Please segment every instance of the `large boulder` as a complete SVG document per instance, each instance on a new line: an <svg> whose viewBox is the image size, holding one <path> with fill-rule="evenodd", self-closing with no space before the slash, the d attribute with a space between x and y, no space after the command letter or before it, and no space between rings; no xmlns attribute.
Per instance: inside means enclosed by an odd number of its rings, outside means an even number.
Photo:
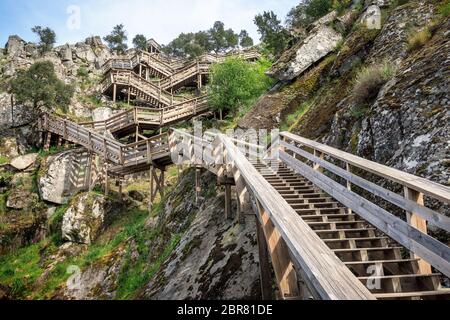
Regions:
<svg viewBox="0 0 450 320"><path fill-rule="evenodd" d="M16 35L11 35L13 36L9 36L8 41L6 44L6 52L8 57L10 58L14 58L23 54L25 48L26 42L18 36Z"/></svg>
<svg viewBox="0 0 450 320"><path fill-rule="evenodd" d="M0 140L0 154L8 158L11 158L19 156L18 149L17 141L15 137L6 137L1 139Z"/></svg>
<svg viewBox="0 0 450 320"><path fill-rule="evenodd" d="M341 34L340 34L332 28L326 25L320 25L314 29L308 37L283 54L283 56L267 71L267 75L276 78L281 81L288 81L292 80L300 75L317 62L336 49L339 43L343 39Z"/></svg>
<svg viewBox="0 0 450 320"><path fill-rule="evenodd" d="M112 117L113 116L113 112L111 108L103 107L99 108L95 108L97 109L93 110L92 115L93 121L97 122L98 121L103 121L108 119Z"/></svg>
<svg viewBox="0 0 450 320"><path fill-rule="evenodd" d="M38 154L34 153L33 154L29 154L22 156L17 157L13 159L10 163L11 166L18 170L24 170L28 168L33 165L36 161L38 156Z"/></svg>
<svg viewBox="0 0 450 320"><path fill-rule="evenodd" d="M88 187L87 182L86 175L88 172L88 155L81 149L61 153L55 156L49 157L43 165L38 184L40 193L43 200L57 204L63 204L67 203L70 196Z"/></svg>
<svg viewBox="0 0 450 320"><path fill-rule="evenodd" d="M105 207L106 201L104 196L96 194L85 193L77 197L72 201L70 206L64 215L62 226L62 235L63 239L72 242L82 244L91 244L98 236L104 225L106 212Z"/></svg>

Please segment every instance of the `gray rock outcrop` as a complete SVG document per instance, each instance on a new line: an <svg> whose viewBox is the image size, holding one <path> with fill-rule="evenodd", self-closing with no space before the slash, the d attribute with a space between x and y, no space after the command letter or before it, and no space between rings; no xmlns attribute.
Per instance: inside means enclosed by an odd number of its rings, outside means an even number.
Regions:
<svg viewBox="0 0 450 320"><path fill-rule="evenodd" d="M38 156L38 154L34 153L33 154L29 154L22 156L17 157L13 159L10 163L11 166L18 170L24 170L28 168L33 165L36 161Z"/></svg>
<svg viewBox="0 0 450 320"><path fill-rule="evenodd" d="M268 75L282 81L289 81L299 76L315 63L326 56L331 52L335 50L339 42L343 39L341 35L332 28L325 25L320 25L303 41L302 41L286 52L266 73Z"/></svg>
<svg viewBox="0 0 450 320"><path fill-rule="evenodd" d="M91 194L83 194L73 199L70 206L64 214L62 225L62 236L64 240L81 244L91 244L96 238L103 227L106 212L105 209L105 205L106 201L104 196L95 194Z"/></svg>
<svg viewBox="0 0 450 320"><path fill-rule="evenodd" d="M48 158L43 166L42 173L40 177L38 183L40 194L43 200L57 204L66 204L71 195L72 195L81 190L85 190L87 188L88 160L88 156L81 148L80 150L68 151Z"/></svg>

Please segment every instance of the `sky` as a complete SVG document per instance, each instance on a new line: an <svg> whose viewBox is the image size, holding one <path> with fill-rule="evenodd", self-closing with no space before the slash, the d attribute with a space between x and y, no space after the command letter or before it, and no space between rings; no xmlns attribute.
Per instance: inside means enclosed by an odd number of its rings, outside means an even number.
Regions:
<svg viewBox="0 0 450 320"><path fill-rule="evenodd" d="M259 13L270 10L274 11L283 22L289 10L300 2L299 0L149 0L44 0L0 0L0 48L6 43L9 35L18 35L26 41L37 42L37 37L29 30L34 26L39 25L49 27L57 33L57 45L79 42L90 36L97 35L104 36L108 34L116 24L123 23L128 33L129 45L136 34L143 34L149 38L153 38L161 44L166 44L183 32L193 32L209 29L216 20L224 21L226 28L233 28L236 33L245 28L257 43L259 39L256 27L253 23L254 16Z"/></svg>

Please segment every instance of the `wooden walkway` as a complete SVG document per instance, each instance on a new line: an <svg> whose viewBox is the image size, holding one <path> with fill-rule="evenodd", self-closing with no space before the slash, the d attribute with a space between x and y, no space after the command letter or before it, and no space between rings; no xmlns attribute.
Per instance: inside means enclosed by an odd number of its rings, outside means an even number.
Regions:
<svg viewBox="0 0 450 320"><path fill-rule="evenodd" d="M255 60L261 57L257 51L248 51L233 53L226 55L220 55L206 54L193 61L183 60L172 63L163 55L156 53L150 53L143 51L138 51L135 55L130 58L111 59L102 66L104 76L101 84L103 93L112 97L114 102L119 95L124 95L128 102L132 99L139 99L157 108L161 108L177 104L185 100L185 98L174 95L173 91L191 84L195 84L199 90L201 89L205 80L205 76L209 74L211 65L218 62L223 61L228 57L240 57L247 60Z"/></svg>
<svg viewBox="0 0 450 320"><path fill-rule="evenodd" d="M153 122L144 109L135 108L107 120L103 123L78 124L53 116L45 116L42 129L63 139L82 146L102 158L106 165L104 180L107 192L108 177L120 178L137 172L150 171L151 191L150 205L157 195L164 192L164 173L167 166L172 164L175 156L192 166L212 171L226 188L225 218L231 218L231 185L235 186L238 207L237 218L248 208L253 208L257 218L262 290L264 298L272 298L272 281L268 264L272 264L278 286L278 297L284 299L329 299L333 300L364 299L450 299L450 291L441 287L441 276L450 276L450 247L427 234L428 223L446 232L450 232L450 218L425 206L424 198L446 204L450 204L450 188L361 158L304 138L287 133L281 133L282 142L266 152L257 154L244 147L250 146L247 142L229 138L223 135L212 135L207 139L194 137L187 133L172 128L169 133L125 145L104 135L104 130L113 130L124 118L131 123ZM402 192L389 190L373 180L373 176L395 183ZM280 155L273 163L267 155L275 153ZM400 219L402 211L407 219Z"/></svg>
<svg viewBox="0 0 450 320"><path fill-rule="evenodd" d="M210 111L205 94L192 99L175 96L172 91L195 82L200 90L212 63L225 59L225 56L205 55L194 62L171 59L158 53L139 52L130 59L111 59L104 67L105 76L102 85L103 92L112 96L125 95L126 99L139 99L147 101L151 108L133 107L103 121L78 123L50 115L43 116L42 123L46 147L56 140L59 145L64 141L85 147L92 160L94 155L103 161L103 174L99 175L107 194L109 178L118 179L119 194L122 194L122 181L125 176L141 172L150 172L150 207L158 193L164 195L164 172L174 161L174 155L198 170L205 169L216 175L219 183L225 187L225 218L232 218L231 205L231 193L233 184L238 205L237 219L251 208L255 214L257 225L262 295L267 299L273 298L271 269L277 284L278 299L327 299L332 300L369 299L450 299L450 291L441 287L441 277L450 275L450 248L428 234L428 224L444 232L450 232L450 218L427 207L425 203L450 205L450 188L361 158L313 141L288 133L281 133L281 142L270 149L258 154L245 148L255 145L221 135L211 134L199 139L177 129L149 138L143 135L146 130L160 130ZM125 145L110 136L122 137L133 134L135 142ZM255 60L258 56L251 52L242 58ZM271 161L267 156L272 154L279 155ZM197 173L196 192L199 185Z"/></svg>
<svg viewBox="0 0 450 320"><path fill-rule="evenodd" d="M280 153L275 170L266 157L248 158L254 154L241 149L246 143L218 135L214 141L199 140L188 134L174 130L170 139L172 149L181 143L186 151L183 156L186 162L203 166L218 175L220 181L232 179L235 183L239 208L244 207L246 202L251 203L258 218L262 290L265 297L270 298L271 278L267 279L270 272L264 260L265 252L269 253L278 286L280 297L284 299L304 299L311 296L318 299L450 299L450 290L441 287L441 275L450 276L450 247L427 234L427 224L431 224L446 232L450 232L450 218L425 206L424 197L446 204L450 204L450 188L435 183L361 158L304 138L287 133L281 134L282 142L270 151ZM374 176L395 183L401 192L391 191L369 180ZM381 207L373 201L380 198L386 202L386 206ZM407 217L403 220L398 217L402 210ZM199 161L198 154L210 155ZM227 189L226 204L231 199ZM201 150L194 151L200 144Z"/></svg>

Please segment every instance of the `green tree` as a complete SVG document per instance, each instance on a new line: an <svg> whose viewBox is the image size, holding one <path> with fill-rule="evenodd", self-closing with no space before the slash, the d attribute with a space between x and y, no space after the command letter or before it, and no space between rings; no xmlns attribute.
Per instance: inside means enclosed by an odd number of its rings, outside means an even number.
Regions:
<svg viewBox="0 0 450 320"><path fill-rule="evenodd" d="M271 53L278 58L287 47L290 40L290 36L288 31L281 25L281 22L273 11L267 12L266 11L262 14L260 14L255 17L254 22L256 25L261 36L261 40L269 51Z"/></svg>
<svg viewBox="0 0 450 320"><path fill-rule="evenodd" d="M56 42L56 33L51 29L47 27L44 28L40 26L36 26L31 29L33 33L37 34L40 40L39 42L39 46L41 53L44 53L50 51L53 47Z"/></svg>
<svg viewBox="0 0 450 320"><path fill-rule="evenodd" d="M286 22L289 27L296 29L304 29L308 27L313 22L327 14L333 7L338 8L349 4L347 0L306 0L301 3L295 7L291 9L287 16Z"/></svg>
<svg viewBox="0 0 450 320"><path fill-rule="evenodd" d="M173 56L182 57L194 58L204 53L205 49L201 44L196 41L196 34L192 33L182 33L175 39L167 45L168 46L163 47L163 51L168 54Z"/></svg>
<svg viewBox="0 0 450 320"><path fill-rule="evenodd" d="M212 50L214 50L214 52L218 53L224 50L224 48L227 48L227 33L225 30L224 23L220 21L216 21L213 26L210 30L209 32L211 40L212 46Z"/></svg>
<svg viewBox="0 0 450 320"><path fill-rule="evenodd" d="M148 40L145 36L141 34L137 34L133 39L132 41L135 48L141 50L146 51L148 48L148 43L147 45Z"/></svg>
<svg viewBox="0 0 450 320"><path fill-rule="evenodd" d="M212 67L211 80L209 91L209 103L212 108L216 110L221 110L235 114L245 112L257 98L271 86L273 80L265 75L265 71L270 67L270 63L266 60L261 60L256 63L250 63L238 58L228 58L223 63L217 64Z"/></svg>
<svg viewBox="0 0 450 320"><path fill-rule="evenodd" d="M54 66L50 61L35 62L28 70L22 70L18 71L16 77L11 80L11 91L18 103L29 103L33 105L35 112L40 105L52 108L56 106L60 106L64 108L69 104L74 92L74 88L58 79L55 73Z"/></svg>
<svg viewBox="0 0 450 320"><path fill-rule="evenodd" d="M124 28L124 24L119 24L114 27L112 32L108 35L103 38L108 44L108 45L110 49L118 52L119 54L123 54L128 48L128 44L127 46L126 42L128 39L127 33Z"/></svg>
<svg viewBox="0 0 450 320"><path fill-rule="evenodd" d="M239 44L242 48L246 48L251 47L254 45L253 39L251 38L246 30L241 30L240 34L239 35Z"/></svg>
<svg viewBox="0 0 450 320"><path fill-rule="evenodd" d="M233 49L238 46L239 42L239 37L231 28L225 31L226 46L222 49L226 50L229 49Z"/></svg>

